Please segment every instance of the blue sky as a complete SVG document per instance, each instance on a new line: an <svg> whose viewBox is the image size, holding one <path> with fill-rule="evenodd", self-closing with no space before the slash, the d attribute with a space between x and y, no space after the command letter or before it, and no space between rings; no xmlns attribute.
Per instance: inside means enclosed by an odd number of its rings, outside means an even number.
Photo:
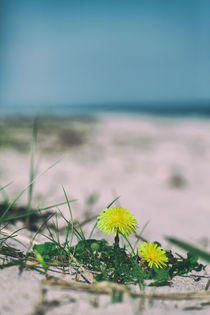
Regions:
<svg viewBox="0 0 210 315"><path fill-rule="evenodd" d="M0 59L1 71L0 78L1 88L0 105L45 105L126 102L158 102L206 100L210 99L210 39L209 33L210 27L210 0L164 0L124 1L94 0L72 1L38 0L34 1L18 0L1 0L2 12L1 48Z"/></svg>

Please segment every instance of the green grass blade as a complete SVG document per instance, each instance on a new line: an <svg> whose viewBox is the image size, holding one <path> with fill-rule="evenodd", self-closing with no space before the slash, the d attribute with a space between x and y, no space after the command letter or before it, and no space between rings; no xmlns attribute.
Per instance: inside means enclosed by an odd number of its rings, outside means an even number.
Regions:
<svg viewBox="0 0 210 315"><path fill-rule="evenodd" d="M115 198L107 207L108 208L109 208L121 197L119 196Z"/></svg>
<svg viewBox="0 0 210 315"><path fill-rule="evenodd" d="M3 219L2 222L5 222L17 219L28 216L29 215L36 214L40 212L54 208L56 208L60 206L64 205L68 202L66 202L67 201L60 203L45 207L46 208L40 208L36 210L32 210L26 213L21 214L17 216L6 218ZM77 200L73 200L69 201L69 202L73 202Z"/></svg>
<svg viewBox="0 0 210 315"><path fill-rule="evenodd" d="M27 257L29 252L31 248L31 246L33 243L38 234L43 235L40 231L41 231L44 225L46 225L46 226L48 229L47 222L56 214L54 213L48 217L39 228L35 234L33 236L31 240L31 244L29 246L25 255ZM44 236L46 237L45 234Z"/></svg>
<svg viewBox="0 0 210 315"><path fill-rule="evenodd" d="M173 244L187 251L189 251L193 253L193 254L206 261L206 262L210 262L210 253L200 249L191 244L176 238L172 237L165 237L167 241L168 241Z"/></svg>
<svg viewBox="0 0 210 315"><path fill-rule="evenodd" d="M34 235L32 239L32 243L34 241L36 237L40 232L45 225L47 228L48 230L49 228L47 224L48 221L54 216L55 216L56 213L52 213L42 224L38 229L37 231Z"/></svg>
<svg viewBox="0 0 210 315"><path fill-rule="evenodd" d="M67 224L66 239L66 244L67 242L67 241L70 229L71 229L71 222L68 221L63 214L59 208L58 209L59 211L61 216ZM74 233L78 240L78 241L82 240L82 237L76 228L74 226Z"/></svg>
<svg viewBox="0 0 210 315"><path fill-rule="evenodd" d="M29 182L28 199L27 208L27 212L30 211L31 208L32 198L34 184L33 179L34 181L34 160L36 147L37 137L37 132L38 126L37 119L35 119L33 126L32 144L31 145L31 153L30 170Z"/></svg>
<svg viewBox="0 0 210 315"><path fill-rule="evenodd" d="M49 240L53 243L57 245L57 244L56 240L52 237L46 235L40 232L39 234L43 236Z"/></svg>
<svg viewBox="0 0 210 315"><path fill-rule="evenodd" d="M54 208L56 208L63 205L67 204L67 201L65 201L63 202L49 206L48 206L44 208L39 209L39 211L48 210ZM71 203L77 201L76 199L72 200L70 201L69 199L68 202Z"/></svg>
<svg viewBox="0 0 210 315"><path fill-rule="evenodd" d="M73 237L74 233L74 225L72 213L71 207L69 201L65 190L64 187L62 187L67 203L70 215L71 221L71 233L70 242L70 246L72 246Z"/></svg>
<svg viewBox="0 0 210 315"><path fill-rule="evenodd" d="M15 237L18 235L15 235L16 233L24 229L25 229L27 228L24 227L20 228L17 230L13 232L9 235L3 231L0 231L1 236L2 235L3 235L7 236L3 239L0 239L2 242L2 240L6 241L6 240L11 238L15 241L20 244L24 247L26 248L26 247L19 239L18 241Z"/></svg>
<svg viewBox="0 0 210 315"><path fill-rule="evenodd" d="M131 244L127 237L120 232L119 233L121 234L128 244L133 254L134 256L135 254L134 249Z"/></svg>
<svg viewBox="0 0 210 315"><path fill-rule="evenodd" d="M0 191L4 190L6 188L12 184L12 182L9 182L9 183L1 187L0 186Z"/></svg>
<svg viewBox="0 0 210 315"><path fill-rule="evenodd" d="M60 244L59 228L58 223L58 216L56 212L56 216L54 217L56 217L55 226L56 235L58 243Z"/></svg>
<svg viewBox="0 0 210 315"><path fill-rule="evenodd" d="M83 231L79 222L78 220L76 223L78 225L80 232L81 235L83 240L85 240L86 239Z"/></svg>
<svg viewBox="0 0 210 315"><path fill-rule="evenodd" d="M29 183L18 195L8 206L1 216L0 217L0 224L3 220L3 219L7 213L17 201L29 187L31 183ZM60 162L61 159L58 160L50 166L44 171L39 175L33 179L33 183L34 182L39 178L42 176L53 167L59 162Z"/></svg>
<svg viewBox="0 0 210 315"><path fill-rule="evenodd" d="M2 204L7 205L9 205L10 201L9 200L9 196L5 190L2 190L1 192L3 196Z"/></svg>
<svg viewBox="0 0 210 315"><path fill-rule="evenodd" d="M97 225L97 220L93 227L89 236L88 239L91 239ZM109 208L121 197L119 196L115 198L106 208Z"/></svg>
<svg viewBox="0 0 210 315"><path fill-rule="evenodd" d="M65 227L65 244L69 243L68 242L68 238L71 227L70 223L69 222L65 217L59 208L58 207L58 211L59 211L61 216L67 224L67 228L65 225L64 229ZM76 232L75 234L79 242L80 238L77 236Z"/></svg>
<svg viewBox="0 0 210 315"><path fill-rule="evenodd" d="M93 229L92 229L90 234L88 238L89 239L91 239L97 225L97 220L93 227Z"/></svg>
<svg viewBox="0 0 210 315"><path fill-rule="evenodd" d="M0 224L3 220L3 219L7 213L9 211L19 198L20 198L26 189L25 188L23 192L22 190L15 199L11 202L3 213L0 217Z"/></svg>

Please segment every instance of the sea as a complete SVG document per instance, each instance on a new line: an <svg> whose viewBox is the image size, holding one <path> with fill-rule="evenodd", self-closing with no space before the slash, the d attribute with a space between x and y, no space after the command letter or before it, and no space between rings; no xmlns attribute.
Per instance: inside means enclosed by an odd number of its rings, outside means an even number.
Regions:
<svg viewBox="0 0 210 315"><path fill-rule="evenodd" d="M162 103L132 103L134 102L126 103L104 103L84 104L68 105L70 104L44 105L30 105L0 106L0 119L11 118L31 118L36 116L45 117L54 117L65 118L78 116L81 117L90 117L108 115L118 115L139 116L144 115L148 116L173 117L186 117L210 118L210 101L201 102L200 100L196 102Z"/></svg>

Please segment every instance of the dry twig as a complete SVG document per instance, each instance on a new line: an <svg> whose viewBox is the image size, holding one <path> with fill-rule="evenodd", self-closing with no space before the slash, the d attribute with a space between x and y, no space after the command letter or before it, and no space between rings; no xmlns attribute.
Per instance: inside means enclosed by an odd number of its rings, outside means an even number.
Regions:
<svg viewBox="0 0 210 315"><path fill-rule="evenodd" d="M199 291L178 292L164 293L149 293L139 292L139 293L132 291L128 287L119 284L106 282L106 281L98 283L91 284L91 285L79 282L73 281L70 282L54 278L49 280L41 280L42 285L49 286L56 286L62 288L79 291L82 291L97 294L112 294L113 290L121 291L126 294L132 297L137 298L139 297L151 299L168 300L206 300L210 301L210 291L203 290Z"/></svg>

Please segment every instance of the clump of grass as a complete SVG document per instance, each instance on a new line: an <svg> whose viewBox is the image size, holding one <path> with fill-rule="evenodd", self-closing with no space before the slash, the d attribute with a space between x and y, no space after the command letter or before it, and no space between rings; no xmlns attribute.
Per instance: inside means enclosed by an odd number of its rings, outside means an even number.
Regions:
<svg viewBox="0 0 210 315"><path fill-rule="evenodd" d="M63 217L67 224L65 244L61 244L58 239L53 238L52 233L47 237L50 241L38 245L34 245L33 252L29 254L35 258L35 253L39 253L44 260L48 268L56 264L60 266L67 267L69 264L78 270L82 267L94 276L95 281L105 281L114 282L126 285L137 284L142 288L145 284L145 280L151 280L149 286L156 286L169 285L174 276L187 274L192 271L198 272L205 269L205 266L198 262L198 256L188 251L186 258L169 250L163 251L160 243L154 242L154 250L158 248L165 256L166 266L159 265L160 269L155 263L149 265L147 260L143 259L139 253L139 250L135 251L127 237L117 230L113 244L109 244L105 239L86 238L84 233L81 228L77 229L74 224L70 203L69 205L70 221ZM119 237L125 238L127 242L127 246L119 247ZM74 236L76 239L76 244L72 246ZM107 207L112 207L115 200ZM68 200L65 190L63 191L67 200ZM94 225L94 229L98 224L98 220ZM151 260L156 260L150 256ZM152 254L156 254L155 250Z"/></svg>
<svg viewBox="0 0 210 315"><path fill-rule="evenodd" d="M71 254L75 257L79 264L83 266L93 274L96 281L110 281L128 285L131 284L141 284L141 288L145 284L145 280L154 280L148 285L153 286L158 286L169 285L171 280L178 275L185 275L192 271L198 272L206 268L198 262L198 257L190 253L187 253L187 257L173 254L172 251L166 251L166 255L168 259L167 269L158 269L157 267L149 268L146 262L145 262L136 254L134 255L125 247L118 249L118 265L116 266L115 262L116 250L114 244L109 245L105 239L98 240L94 239L88 239L86 240L81 240L74 246L63 248L60 244L56 244L53 242L48 242L38 245L34 245L34 250L39 251L49 265L55 261L59 261L67 265ZM76 265L73 261L71 265L75 266Z"/></svg>
<svg viewBox="0 0 210 315"><path fill-rule="evenodd" d="M58 268L57 272L64 269L70 265L77 274L79 273L86 282L90 283L83 273L84 270L92 274L95 281L108 281L126 285L137 284L142 288L146 285L145 281L150 279L149 286L156 286L169 285L171 280L178 275L185 275L192 271L198 272L206 268L198 262L198 256L192 252L188 252L186 258L169 250L164 251L159 243L156 242L152 243L153 252L148 254L147 257L141 256L139 251L134 248L128 238L130 233L124 233L120 232L119 226L124 228L125 232L136 232L137 226L137 221L130 216L122 218L123 212L123 207L120 213L114 211L120 207L111 207L118 198L111 202L108 206L99 216L88 238L79 224L74 223L70 202L67 196L65 189L63 188L64 193L69 210L69 214L70 218L68 219L60 212L61 216L66 223L65 238L65 242L61 244L56 213L56 223L53 230L46 221L42 225L34 237L41 234L47 237L48 241L41 244L34 245L32 251L26 253L9 248L5 246L0 248L0 257L7 257L6 262L1 264L2 268L15 264L34 269L46 275L53 268ZM105 223L105 231L107 227L106 224L115 235L113 244L109 244L105 239L96 239L92 237L95 227L104 228L98 221L102 219ZM113 222L116 222L116 214L120 214L119 218L121 221L117 223L117 227L112 225L112 221L109 221L109 217L101 215L107 212L112 214ZM126 224L123 220L130 220L134 227L130 230L126 230ZM161 252L162 257L164 254L164 264L156 264L157 261L161 262L159 256L154 256ZM124 242L124 246L120 247L119 238L123 238L126 242ZM48 235L41 232L44 225L48 231Z"/></svg>

